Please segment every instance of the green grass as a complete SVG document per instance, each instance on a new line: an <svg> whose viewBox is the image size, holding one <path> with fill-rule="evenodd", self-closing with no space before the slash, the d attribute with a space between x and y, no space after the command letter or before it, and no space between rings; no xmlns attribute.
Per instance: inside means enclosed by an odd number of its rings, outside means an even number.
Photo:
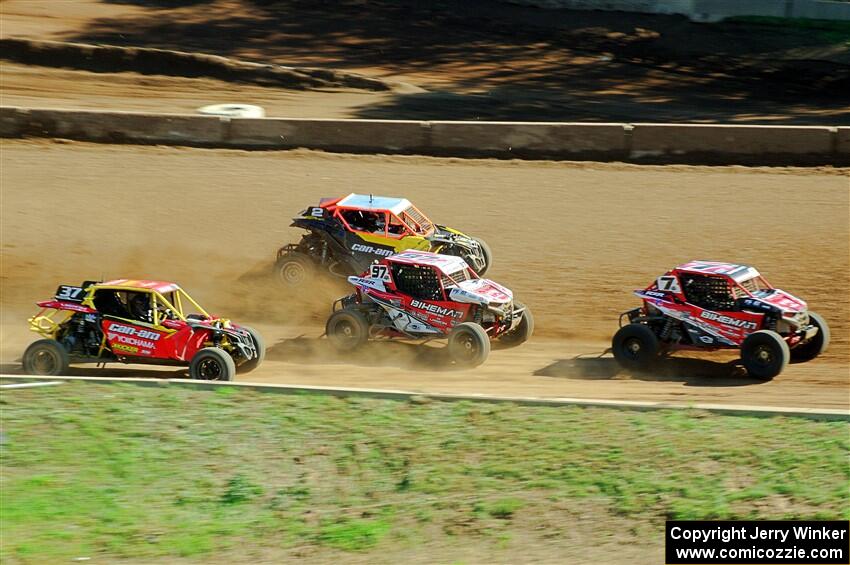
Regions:
<svg viewBox="0 0 850 565"><path fill-rule="evenodd" d="M289 396L223 389L219 392L78 383L4 392L0 403L3 434L0 485L0 561L42 563L94 555L143 560L172 555L199 561L236 551L281 551L306 547L318 551L381 555L390 548L469 542L498 551L532 539L536 544L557 543L546 517L570 509L591 511L602 518L596 526L604 536L607 522L646 524L659 540L665 519L850 518L848 492L849 424L784 418L735 417L676 411L644 413L600 409L527 407L478 403L420 403L314 396Z"/></svg>

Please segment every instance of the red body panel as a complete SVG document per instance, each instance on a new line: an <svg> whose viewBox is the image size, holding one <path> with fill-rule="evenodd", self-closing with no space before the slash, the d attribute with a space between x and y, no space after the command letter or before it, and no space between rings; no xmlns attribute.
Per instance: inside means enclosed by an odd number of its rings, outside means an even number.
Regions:
<svg viewBox="0 0 850 565"><path fill-rule="evenodd" d="M709 310L687 303L681 303L661 298L644 296L644 306L652 305L667 315L680 319L685 319L694 325L719 335L736 345L740 344L747 335L762 328L764 314L751 312L736 311Z"/></svg>
<svg viewBox="0 0 850 565"><path fill-rule="evenodd" d="M103 313L78 301L64 300L58 297L36 303L43 310L36 316L42 316L47 309L84 314L86 323L98 323L109 351L121 360L134 358L189 363L199 350L210 345L214 341L219 344L224 333L233 344L233 339L242 340L245 332L240 326L213 316L203 317L199 315L186 319L175 316L160 320L161 325L156 326L146 321L138 321ZM109 290L154 291L162 294L172 292L180 288L177 284L163 281L122 279L118 279L98 284L98 288L105 287ZM63 286L59 289L82 290L82 287ZM77 297L80 292L75 292L72 296Z"/></svg>
<svg viewBox="0 0 850 565"><path fill-rule="evenodd" d="M142 289L151 290L166 294L179 288L178 284L164 281L145 280L123 279L117 279L101 283L101 286L112 286L134 290Z"/></svg>
<svg viewBox="0 0 850 565"><path fill-rule="evenodd" d="M384 331L390 334L401 333L417 333L435 335L446 334L459 323L473 321L481 324L492 338L498 336L511 329L513 321L500 321L513 313L513 295L510 290L490 280L479 278L460 257L420 251L406 251L377 262L360 277L348 277L355 286L359 297L366 295L386 309L394 325L386 327ZM399 289L393 273L393 266L408 265L433 271L437 283L432 291L412 295ZM501 308L507 309L498 321L494 313ZM424 294L430 294L431 298L417 298Z"/></svg>
<svg viewBox="0 0 850 565"><path fill-rule="evenodd" d="M766 313L770 311L786 316L806 311L807 305L804 301L788 293L770 286L753 267L729 263L702 261L693 261L670 270L646 288L635 292L644 301L643 312L648 313L654 308L666 315L683 321L717 338L706 347L738 347L749 334L765 328ZM715 282L712 290L720 293L727 292L728 307L708 308L695 303L686 295L687 280L696 277L706 277ZM791 335L785 338L791 346L799 340L798 336ZM743 286L758 278L758 288ZM706 335L704 342L709 344L709 339Z"/></svg>
<svg viewBox="0 0 850 565"><path fill-rule="evenodd" d="M754 293L755 296L764 302L774 305L784 311L791 312L807 311L807 303L804 301L790 294L776 288L773 292L767 295L759 293Z"/></svg>
<svg viewBox="0 0 850 565"><path fill-rule="evenodd" d="M389 292L384 292L374 289L363 289L363 292L376 300L398 305L398 308L435 327L448 330L460 323L468 320L471 305L445 300L419 300L398 292L392 284L387 284Z"/></svg>
<svg viewBox="0 0 850 565"><path fill-rule="evenodd" d="M189 361L209 338L209 330L193 328L185 322L177 320L167 320L164 324L170 331L162 331L143 324L136 324L129 321L104 319L102 323L102 328L111 349L116 355L130 357L134 356L150 358L183 361Z"/></svg>

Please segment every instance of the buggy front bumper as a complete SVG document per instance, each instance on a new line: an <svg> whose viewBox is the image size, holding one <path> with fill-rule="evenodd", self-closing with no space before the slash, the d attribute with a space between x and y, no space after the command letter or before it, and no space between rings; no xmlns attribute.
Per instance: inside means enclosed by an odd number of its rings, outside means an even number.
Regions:
<svg viewBox="0 0 850 565"><path fill-rule="evenodd" d="M806 342L810 340L816 336L819 330L815 325L809 325L798 332L801 341Z"/></svg>
<svg viewBox="0 0 850 565"><path fill-rule="evenodd" d="M624 318L628 318L628 323L631 323L641 316L641 308L639 307L628 311L621 313L619 317L619 327L623 327L624 324L623 321Z"/></svg>

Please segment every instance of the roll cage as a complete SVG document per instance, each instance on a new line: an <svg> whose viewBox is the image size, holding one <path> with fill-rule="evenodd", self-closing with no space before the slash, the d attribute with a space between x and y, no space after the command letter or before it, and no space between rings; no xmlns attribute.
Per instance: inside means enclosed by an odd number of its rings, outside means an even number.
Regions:
<svg viewBox="0 0 850 565"><path fill-rule="evenodd" d="M151 316L149 320L139 320L134 317L126 318L133 321L143 321L158 326L167 319L187 322L190 314L199 314L205 318L211 317L189 294L177 285L173 285L171 290L162 291L150 288L115 285L92 285L89 289L88 295L82 304L97 310L103 314L118 317L123 317L116 313L105 312L101 307L101 297L112 296L118 298L119 302L123 302L117 295L124 293L128 295L126 305L131 298L130 294L137 296L145 296L148 300ZM193 308L194 312L188 312L189 307ZM127 311L132 317L132 312Z"/></svg>
<svg viewBox="0 0 850 565"><path fill-rule="evenodd" d="M142 323L162 328L162 324L167 320L177 320L188 323L195 314L209 319L211 316L187 293L176 285L168 285L165 290L137 286L84 283L82 287L60 286L60 290L71 289L83 295L83 299L72 299L69 292L58 292L54 299L38 303L42 309L34 316L28 320L32 330L46 337L52 337L59 328L61 324L76 313L99 314L136 324ZM131 301L140 298L146 300L149 314L143 317L134 314L131 308ZM60 320L54 318L61 311L65 317Z"/></svg>
<svg viewBox="0 0 850 565"><path fill-rule="evenodd" d="M411 236L427 237L433 234L435 230L433 223L412 204L397 214L390 210L382 209L366 209L354 207L333 206L332 216L341 222L348 231L373 234L396 239Z"/></svg>
<svg viewBox="0 0 850 565"><path fill-rule="evenodd" d="M450 300L447 288L453 286L459 286L459 282L479 278L470 267L466 267L452 273L447 273L437 265L419 264L413 264L405 262L394 262L390 258L387 262L392 281L397 291L417 299L435 301L446 301ZM370 270L370 274L374 277L378 273L374 270ZM376 264L372 268L378 267L379 272L382 265Z"/></svg>
<svg viewBox="0 0 850 565"><path fill-rule="evenodd" d="M753 293L774 288L761 274L739 281L729 275L681 270L676 269L658 278L647 290L661 290L670 291L686 302L704 309L732 311L738 309L738 300L744 298L758 298Z"/></svg>

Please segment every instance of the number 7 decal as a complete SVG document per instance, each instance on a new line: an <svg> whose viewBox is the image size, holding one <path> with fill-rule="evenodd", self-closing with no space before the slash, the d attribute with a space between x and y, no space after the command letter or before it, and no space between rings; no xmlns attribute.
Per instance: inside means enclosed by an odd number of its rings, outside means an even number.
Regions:
<svg viewBox="0 0 850 565"><path fill-rule="evenodd" d="M662 276L657 279L656 283L657 289L663 291L667 291L675 293L680 293L681 291L677 277L673 276Z"/></svg>

